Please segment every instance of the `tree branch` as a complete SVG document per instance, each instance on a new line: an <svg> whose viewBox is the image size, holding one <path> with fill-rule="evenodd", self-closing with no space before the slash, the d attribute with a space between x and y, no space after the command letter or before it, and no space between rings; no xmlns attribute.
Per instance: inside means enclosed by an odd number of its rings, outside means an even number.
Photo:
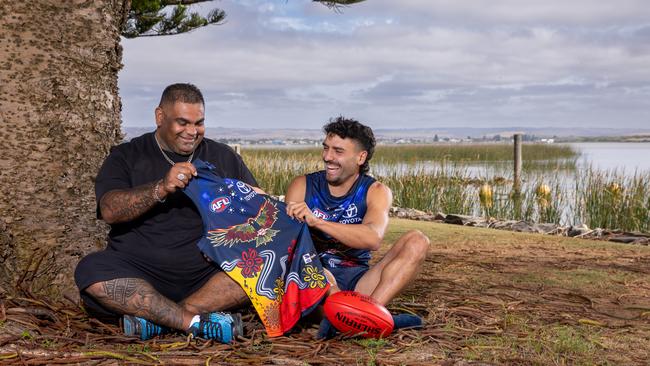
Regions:
<svg viewBox="0 0 650 366"><path fill-rule="evenodd" d="M213 0L162 0L161 3L162 6L177 5L188 5L205 2L209 2Z"/></svg>

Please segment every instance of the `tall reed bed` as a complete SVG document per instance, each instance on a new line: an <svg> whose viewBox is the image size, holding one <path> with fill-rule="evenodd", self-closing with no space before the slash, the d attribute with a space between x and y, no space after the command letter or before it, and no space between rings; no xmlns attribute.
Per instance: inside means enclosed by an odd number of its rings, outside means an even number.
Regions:
<svg viewBox="0 0 650 366"><path fill-rule="evenodd" d="M508 219L521 220L529 222L550 223L561 224L564 220L563 211L567 201L564 196L564 192L560 188L563 183L559 180L552 180L536 177L525 182L519 191L514 191L510 182L501 182L501 184L488 186L494 190L490 201L480 200L480 191L475 194L479 198L474 212L479 211L481 215L501 219ZM547 193L541 193L543 187Z"/></svg>
<svg viewBox="0 0 650 366"><path fill-rule="evenodd" d="M575 211L580 222L584 222L591 227L615 228L630 231L637 231L650 232L650 174L635 172L631 177L615 171L598 171L590 168L586 174L580 176L575 182Z"/></svg>
<svg viewBox="0 0 650 366"><path fill-rule="evenodd" d="M513 145L503 143L491 143L489 144L446 144L424 145L381 145L377 147L374 159L378 163L388 164L393 163L411 163L421 161L475 162L496 162L513 161ZM550 144L524 144L521 150L527 161L546 161L575 160L579 154L568 145Z"/></svg>
<svg viewBox="0 0 650 366"><path fill-rule="evenodd" d="M323 164L318 153L307 155L304 150L260 149L247 149L242 152L242 156L261 187L268 193L276 195L284 195L291 181L297 176L323 169Z"/></svg>
<svg viewBox="0 0 650 366"><path fill-rule="evenodd" d="M467 181L465 168L457 166L441 164L432 172L416 168L411 171L393 171L381 176L375 177L393 190L394 206L413 208L433 212L443 212L463 214L471 214L473 210L473 199L470 186Z"/></svg>
<svg viewBox="0 0 650 366"><path fill-rule="evenodd" d="M427 161L450 162L500 162L513 161L513 148L511 144L499 143L491 143L489 144L446 144L424 145L377 145L373 159L374 163L381 164L406 164ZM522 148L522 153L526 158L526 162L548 163L556 166L558 162L573 161L579 157L579 153L570 146L558 144L524 144ZM244 148L244 154L248 156L269 157L277 157L278 154L300 159L304 158L309 159L319 156L322 149L318 147L301 147L299 148Z"/></svg>
<svg viewBox="0 0 650 366"><path fill-rule="evenodd" d="M584 171L565 171L560 161L570 154L564 147L555 145L524 145L527 150L524 156L528 159L532 156L544 157L537 162L544 168L525 171L523 184L519 192L512 192L511 169L498 161L491 163L485 160L485 169L476 177L476 168L472 174L467 166L472 162L454 162L450 159L428 161L433 156L429 147L408 146L392 147L379 147L370 169L376 178L390 187L393 191L394 205L433 212L488 216L503 219L513 219L544 223L573 224L585 223L590 227L595 227L650 232L650 173L638 173L630 177L620 172L604 172L589 168ZM305 149L244 149L243 156L262 188L271 194L283 195L293 177L323 169L319 148ZM468 157L468 146L454 145L459 151L446 153L445 156ZM498 145L479 145L474 152L506 148ZM484 187L489 187L490 192L489 199L481 199L479 194ZM418 164L425 158L429 165ZM454 150L450 145L442 148ZM489 151L496 158L497 152ZM511 147L507 148L512 155Z"/></svg>

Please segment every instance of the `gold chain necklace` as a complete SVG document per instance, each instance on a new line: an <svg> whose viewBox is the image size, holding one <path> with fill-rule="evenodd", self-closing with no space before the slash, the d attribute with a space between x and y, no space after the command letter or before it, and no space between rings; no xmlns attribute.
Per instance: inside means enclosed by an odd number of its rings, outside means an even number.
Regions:
<svg viewBox="0 0 650 366"><path fill-rule="evenodd" d="M159 147L160 151L165 159L173 166L175 165L175 162L165 153L160 144L155 133L154 132L154 137L158 147ZM187 161L187 162L191 162L192 159L194 154L194 150L190 155Z"/></svg>

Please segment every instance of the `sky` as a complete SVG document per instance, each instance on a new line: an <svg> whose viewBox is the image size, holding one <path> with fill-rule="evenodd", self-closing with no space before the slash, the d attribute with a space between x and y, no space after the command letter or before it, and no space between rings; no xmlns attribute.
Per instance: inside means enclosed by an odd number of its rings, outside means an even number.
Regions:
<svg viewBox="0 0 650 366"><path fill-rule="evenodd" d="M650 7L647 0L370 0L336 11L308 0L221 0L201 4L193 9L205 12L217 6L227 12L226 22L181 35L122 39L124 67L118 75L124 127L154 127L153 112L166 85L176 82L192 82L203 91L206 101L206 126L211 127L259 128L319 128L331 118L341 115L358 120L374 128L503 127L539 127L650 128Z"/></svg>

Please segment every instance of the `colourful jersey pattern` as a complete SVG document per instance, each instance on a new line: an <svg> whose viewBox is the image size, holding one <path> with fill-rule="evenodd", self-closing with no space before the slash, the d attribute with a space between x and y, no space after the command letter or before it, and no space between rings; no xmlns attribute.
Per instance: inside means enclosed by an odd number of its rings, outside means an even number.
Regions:
<svg viewBox="0 0 650 366"><path fill-rule="evenodd" d="M212 165L196 159L193 163L199 175L191 181L184 191L196 205L203 220L205 234L198 244L199 248L243 288L259 315L270 337L280 336L291 329L302 316L310 312L322 299L329 287L306 224L295 221L286 214L286 205L266 195L259 195L248 185L238 180L218 177L212 170Z"/></svg>
<svg viewBox="0 0 650 366"><path fill-rule="evenodd" d="M360 224L367 211L366 197L369 188L376 180L368 175L361 175L346 195L341 197L335 197L330 194L324 170L306 175L306 181L305 202L316 216L325 220L345 224ZM318 230L312 230L312 236L320 257L323 264L330 267L347 267L361 265L367 266L368 262L371 258L370 250L356 249L346 246L330 236Z"/></svg>

